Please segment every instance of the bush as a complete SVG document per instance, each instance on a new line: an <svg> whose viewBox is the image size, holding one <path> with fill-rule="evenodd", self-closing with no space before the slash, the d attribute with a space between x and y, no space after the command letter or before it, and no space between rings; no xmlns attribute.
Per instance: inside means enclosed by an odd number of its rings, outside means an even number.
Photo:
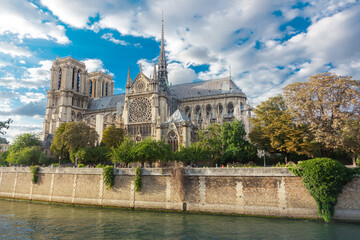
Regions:
<svg viewBox="0 0 360 240"><path fill-rule="evenodd" d="M137 167L135 170L135 176L134 183L135 191L140 192L141 190L142 184L141 177L142 171L140 167Z"/></svg>
<svg viewBox="0 0 360 240"><path fill-rule="evenodd" d="M38 179L38 175L39 167L37 166L32 166L31 165L30 170L32 174L32 183L35 184L36 184Z"/></svg>
<svg viewBox="0 0 360 240"><path fill-rule="evenodd" d="M78 164L77 167L80 168L85 168L85 165L83 164Z"/></svg>
<svg viewBox="0 0 360 240"><path fill-rule="evenodd" d="M50 165L56 162L58 160L56 160L52 158L47 157L44 153L40 153L39 160L39 164Z"/></svg>
<svg viewBox="0 0 360 240"><path fill-rule="evenodd" d="M296 176L301 176L304 185L316 202L318 207L318 214L323 217L326 222L330 221L334 214L337 198L343 187L347 183L352 180L353 176L355 175L355 171L347 168L337 161L329 158L317 158L315 159L311 159L300 163L296 166L289 167L289 170L293 172Z"/></svg>
<svg viewBox="0 0 360 240"><path fill-rule="evenodd" d="M358 157L356 161L358 167L359 165L360 167L360 157Z"/></svg>
<svg viewBox="0 0 360 240"><path fill-rule="evenodd" d="M6 152L0 153L0 166L8 166L8 161L7 163L6 159L9 154L9 151L4 151Z"/></svg>
<svg viewBox="0 0 360 240"><path fill-rule="evenodd" d="M102 174L103 176L103 180L107 190L110 190L114 184L114 170L113 166L106 166L102 168L104 169L103 170Z"/></svg>
<svg viewBox="0 0 360 240"><path fill-rule="evenodd" d="M100 164L99 164L95 167L98 168L104 168L104 165Z"/></svg>

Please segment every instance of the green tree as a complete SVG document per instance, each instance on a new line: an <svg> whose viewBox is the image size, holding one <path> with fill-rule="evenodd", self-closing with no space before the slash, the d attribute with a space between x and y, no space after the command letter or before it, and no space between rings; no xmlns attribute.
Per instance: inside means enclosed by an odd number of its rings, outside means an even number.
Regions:
<svg viewBox="0 0 360 240"><path fill-rule="evenodd" d="M102 137L102 143L110 150L111 148L115 148L117 147L123 142L125 133L124 134L124 130L121 128L117 128L114 126L108 126L104 131Z"/></svg>
<svg viewBox="0 0 360 240"><path fill-rule="evenodd" d="M8 154L9 156L9 151L5 151L5 152L0 153L0 166L7 166L8 164L8 162L6 161Z"/></svg>
<svg viewBox="0 0 360 240"><path fill-rule="evenodd" d="M312 156L311 137L307 129L307 125L295 124L294 119L290 114L284 99L282 95L277 95L279 96L269 98L268 100L263 102L254 110L255 114L255 117L251 119L253 127L249 135L250 140L255 146L268 152L293 153L304 155L304 154Z"/></svg>
<svg viewBox="0 0 360 240"><path fill-rule="evenodd" d="M93 147L96 143L98 139L98 135L96 131L91 127L82 122L77 123L73 122L68 122L70 123L65 123L61 124L55 132L54 137L52 144L50 148L54 154L63 158L69 156L70 152L76 151L86 147Z"/></svg>
<svg viewBox="0 0 360 240"><path fill-rule="evenodd" d="M215 162L219 163L238 162L252 160L256 157L256 148L246 140L245 141L246 133L243 123L240 121L236 120L231 123L217 124L213 124L204 130L199 132L199 141L195 146L202 148L202 154L197 156L205 156L207 153L210 158L210 165L212 166Z"/></svg>
<svg viewBox="0 0 360 240"><path fill-rule="evenodd" d="M175 154L174 159L178 161L180 161L186 164L194 163L203 162L209 159L209 151L206 149L195 143L192 143L189 147L180 146L180 150L176 151Z"/></svg>
<svg viewBox="0 0 360 240"><path fill-rule="evenodd" d="M150 166L151 168L154 161L159 160L166 162L171 153L170 152L170 148L167 144L162 141L156 142L158 141L152 140L151 138L147 138L135 144L135 152L136 160L140 162L142 165L146 162L148 162Z"/></svg>
<svg viewBox="0 0 360 240"><path fill-rule="evenodd" d="M200 130L199 133L199 141L195 144L199 147L202 148L203 151L208 153L209 154L210 164L212 166L214 161L215 162L219 162L221 158L223 151L222 134L221 136L222 129L222 125L220 124L212 124L204 130Z"/></svg>
<svg viewBox="0 0 360 240"><path fill-rule="evenodd" d="M303 124L308 126L315 139L321 146L322 156L329 156L332 149L341 149L342 145L341 137L342 129L349 120L359 120L360 116L360 81L356 80L351 80L351 77L344 77L329 73L315 74L309 78L307 82L297 82L289 85L284 88L284 95L291 114L298 124Z"/></svg>
<svg viewBox="0 0 360 240"><path fill-rule="evenodd" d="M251 144L245 139L246 133L244 125L241 121L236 120L231 123L224 123L222 127L222 132L221 137L222 141L223 153L221 159L224 164L231 162L244 162L252 160L257 157L256 156L257 151L256 147Z"/></svg>
<svg viewBox="0 0 360 240"><path fill-rule="evenodd" d="M10 125L13 121L11 118L9 118L5 121L0 121L0 134L4 135L5 133L4 129L9 129Z"/></svg>
<svg viewBox="0 0 360 240"><path fill-rule="evenodd" d="M128 137L125 137L123 142L117 147L116 148L112 148L112 155L114 163L124 163L127 167L129 163L134 162L135 158L135 145L133 141Z"/></svg>
<svg viewBox="0 0 360 240"><path fill-rule="evenodd" d="M37 146L32 146L30 147L26 147L15 153L11 153L9 156L9 163L13 164L26 165L30 166L31 165L35 165L39 164L39 160L42 153L41 151L41 147Z"/></svg>
<svg viewBox="0 0 360 240"><path fill-rule="evenodd" d="M84 147L77 150L74 150L70 152L70 158L74 164L76 160L77 157L78 159L78 164L91 164L108 163L110 159L109 156L109 152L106 147L102 146L98 146L94 147Z"/></svg>
<svg viewBox="0 0 360 240"><path fill-rule="evenodd" d="M31 133L25 133L15 137L13 144L9 146L9 153L6 159L6 161L12 164L20 164L27 165L38 164L39 159L41 151L40 142L35 134Z"/></svg>
<svg viewBox="0 0 360 240"><path fill-rule="evenodd" d="M16 136L13 142L10 146L9 148L10 152L18 152L25 148L25 147L40 146L41 146L41 144L36 134L32 133L26 133Z"/></svg>
<svg viewBox="0 0 360 240"><path fill-rule="evenodd" d="M352 120L347 122L343 128L341 137L342 143L342 148L352 157L353 165L356 166L356 158L360 156L360 121L356 121Z"/></svg>

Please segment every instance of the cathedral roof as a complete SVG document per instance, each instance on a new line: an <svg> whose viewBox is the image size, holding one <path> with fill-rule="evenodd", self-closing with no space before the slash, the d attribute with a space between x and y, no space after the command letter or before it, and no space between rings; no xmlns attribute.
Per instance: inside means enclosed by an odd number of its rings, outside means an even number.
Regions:
<svg viewBox="0 0 360 240"><path fill-rule="evenodd" d="M101 97L96 99L92 99L89 101L87 110L92 111L103 110L108 109L112 109L117 108L118 103L123 105L125 97L125 94L118 94L116 95Z"/></svg>
<svg viewBox="0 0 360 240"><path fill-rule="evenodd" d="M185 113L178 109L177 109L166 122L166 123L170 123L172 122L176 123L178 122L189 121L189 119L185 114Z"/></svg>
<svg viewBox="0 0 360 240"><path fill-rule="evenodd" d="M225 78L211 80L195 82L176 85L170 86L171 94L181 99L209 96L225 94L231 93L235 93L244 94L241 89L237 87L235 83L232 81L230 77Z"/></svg>

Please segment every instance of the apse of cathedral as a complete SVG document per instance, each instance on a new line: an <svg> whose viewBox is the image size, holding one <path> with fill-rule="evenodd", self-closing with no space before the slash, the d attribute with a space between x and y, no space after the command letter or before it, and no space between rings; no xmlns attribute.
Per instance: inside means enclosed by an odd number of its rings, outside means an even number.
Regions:
<svg viewBox="0 0 360 240"><path fill-rule="evenodd" d="M101 139L103 131L110 125L123 128L134 141L140 141L149 137L155 140L163 140L170 144L173 150L179 149L180 144L186 146L198 140L198 130L203 129L214 123L232 122L236 119L243 121L247 134L250 130L250 121L251 107L246 103L247 97L242 91L232 80L230 76L225 78L174 85L169 85L164 39L164 25L162 25L160 56L157 65L155 64L152 77L148 77L143 73L141 68L135 79L131 79L129 69L124 93L114 95L114 82L111 76L100 71L88 73L84 63L70 57L56 59L53 63L51 70L51 78L50 89L47 93L47 106L41 139L49 146L56 128L62 123L74 121L82 121L95 128Z"/></svg>

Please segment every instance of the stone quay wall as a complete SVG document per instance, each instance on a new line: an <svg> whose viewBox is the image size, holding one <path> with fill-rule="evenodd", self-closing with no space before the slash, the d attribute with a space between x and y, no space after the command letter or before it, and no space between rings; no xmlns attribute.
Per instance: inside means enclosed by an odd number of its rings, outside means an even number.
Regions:
<svg viewBox="0 0 360 240"><path fill-rule="evenodd" d="M115 169L115 184L111 190L107 190L103 182L102 169L90 168L40 168L38 175L38 182L33 185L31 181L32 175L29 168L13 167L0 167L0 198L20 199L71 204L78 204L140 209L150 209L233 214L280 217L301 218L318 218L316 203L304 187L300 177L295 176L285 168L186 168L181 171L179 170L154 168L150 169L143 169L141 192L135 192L134 187L134 169ZM355 178L346 185L339 196L334 219L353 220L360 221L360 178Z"/></svg>

